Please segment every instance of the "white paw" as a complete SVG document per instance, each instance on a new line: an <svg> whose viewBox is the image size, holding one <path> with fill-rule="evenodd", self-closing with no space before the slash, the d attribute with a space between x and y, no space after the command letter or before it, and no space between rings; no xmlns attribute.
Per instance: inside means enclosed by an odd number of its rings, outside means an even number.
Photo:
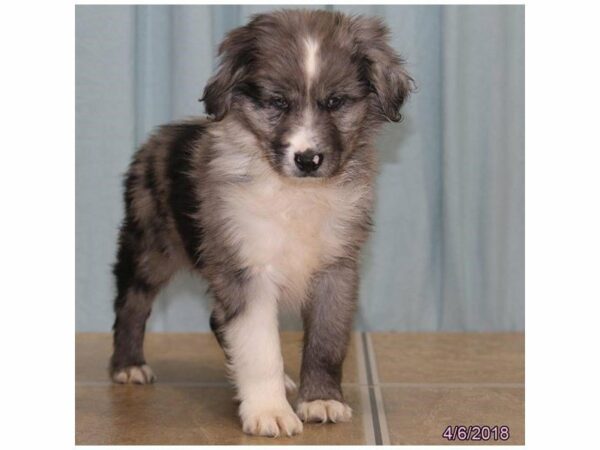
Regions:
<svg viewBox="0 0 600 450"><path fill-rule="evenodd" d="M297 386L295 382L286 374L284 374L284 379L285 389L288 394L292 394L293 393L297 390Z"/></svg>
<svg viewBox="0 0 600 450"><path fill-rule="evenodd" d="M147 365L140 366L129 366L114 372L111 379L116 383L123 384L131 383L132 384L146 384L153 383L156 379L156 378L151 368Z"/></svg>
<svg viewBox="0 0 600 450"><path fill-rule="evenodd" d="M284 405L274 406L262 405L258 407L253 407L243 403L240 407L240 416L242 420L243 431L248 434L254 435L275 437L282 435L290 436L301 433L303 429L302 423L286 401Z"/></svg>
<svg viewBox="0 0 600 450"><path fill-rule="evenodd" d="M350 421L352 414L352 409L344 403L334 400L313 400L315 401L301 402L297 405L296 411L300 419L305 422L319 422L324 423L329 421L334 423L339 422L345 422Z"/></svg>

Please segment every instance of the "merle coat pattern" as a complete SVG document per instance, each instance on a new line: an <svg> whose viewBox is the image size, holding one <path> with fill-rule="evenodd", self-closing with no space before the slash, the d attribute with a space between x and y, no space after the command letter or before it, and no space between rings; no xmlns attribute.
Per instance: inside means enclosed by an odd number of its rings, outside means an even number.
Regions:
<svg viewBox="0 0 600 450"><path fill-rule="evenodd" d="M111 376L115 382L144 384L154 381L154 374L145 361L143 350L144 329L156 295L177 270L190 269L205 277L216 300L210 325L225 352L229 370L238 392L243 430L251 434L275 436L302 432L302 421L346 421L352 416L341 389L342 368L357 300L359 252L370 230L376 160L372 140L383 122L400 120L399 110L413 86L400 58L388 44L388 31L379 19L320 11L287 11L256 15L249 24L229 32L219 49L220 66L205 88L203 99L209 117L161 126L137 152L127 174L125 185L126 216L121 227L115 274L117 287ZM295 412L287 401L285 390L294 386L284 372L278 335L277 310L281 304L299 310L303 317L305 332L300 388Z"/></svg>

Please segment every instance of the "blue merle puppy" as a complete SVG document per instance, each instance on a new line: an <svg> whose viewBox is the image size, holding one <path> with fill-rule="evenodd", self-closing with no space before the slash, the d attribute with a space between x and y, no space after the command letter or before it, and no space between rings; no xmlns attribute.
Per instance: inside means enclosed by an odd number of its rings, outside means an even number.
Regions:
<svg viewBox="0 0 600 450"><path fill-rule="evenodd" d="M352 413L341 391L342 369L357 301L359 251L370 230L377 155L372 143L381 123L400 120L399 109L414 85L401 60L388 43L388 30L379 19L317 10L299 11L286 10L256 16L245 26L232 30L219 47L220 66L205 88L203 99L209 117L166 125L157 130L137 152L127 174L125 186L126 215L120 231L118 255L114 269L118 293L115 301L114 348L110 369L116 383L151 383L155 378L143 354L144 330L155 296L178 270L188 268L206 278L216 301L210 324L226 355L227 364L240 401L239 412L244 432L256 435L292 435L302 432L302 421L349 421ZM298 401L294 410L285 396L294 383L285 375L278 333L278 306L288 305L302 313L305 331Z"/></svg>

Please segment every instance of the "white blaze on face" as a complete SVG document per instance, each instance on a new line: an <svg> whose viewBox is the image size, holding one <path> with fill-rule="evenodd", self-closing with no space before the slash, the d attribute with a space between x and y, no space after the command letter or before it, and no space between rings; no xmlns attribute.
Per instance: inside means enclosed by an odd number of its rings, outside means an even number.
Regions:
<svg viewBox="0 0 600 450"><path fill-rule="evenodd" d="M305 74L307 81L307 89L309 88L317 72L318 68L318 59L317 59L319 48L318 44L315 40L311 38L307 38L305 41L305 53L304 66Z"/></svg>
<svg viewBox="0 0 600 450"><path fill-rule="evenodd" d="M294 157L296 153L304 152L306 150L315 148L315 143L313 129L313 118L310 109L306 109L302 116L302 120L293 131L288 140L287 157L288 163L292 168L295 167ZM303 65L307 91L305 95L309 95L310 86L315 78L318 70L318 61L319 45L313 38L309 37L304 40L305 49Z"/></svg>

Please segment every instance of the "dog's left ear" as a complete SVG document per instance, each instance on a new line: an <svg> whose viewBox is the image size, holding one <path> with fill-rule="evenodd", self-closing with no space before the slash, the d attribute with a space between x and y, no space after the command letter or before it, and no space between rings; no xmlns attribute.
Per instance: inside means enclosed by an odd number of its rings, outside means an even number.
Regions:
<svg viewBox="0 0 600 450"><path fill-rule="evenodd" d="M407 97L415 88L414 81L404 68L404 62L389 44L389 31L381 19L370 17L359 16L355 20L357 41L356 42L359 57L364 65L365 75L375 96L375 108L377 112L387 119L396 122L401 121L400 109Z"/></svg>
<svg viewBox="0 0 600 450"><path fill-rule="evenodd" d="M251 24L237 28L228 33L219 47L218 52L220 63L216 73L209 80L204 90L203 97L199 100L204 102L206 113L213 116L217 121L222 119L227 113L231 106L234 89L245 77L254 54L254 39Z"/></svg>

